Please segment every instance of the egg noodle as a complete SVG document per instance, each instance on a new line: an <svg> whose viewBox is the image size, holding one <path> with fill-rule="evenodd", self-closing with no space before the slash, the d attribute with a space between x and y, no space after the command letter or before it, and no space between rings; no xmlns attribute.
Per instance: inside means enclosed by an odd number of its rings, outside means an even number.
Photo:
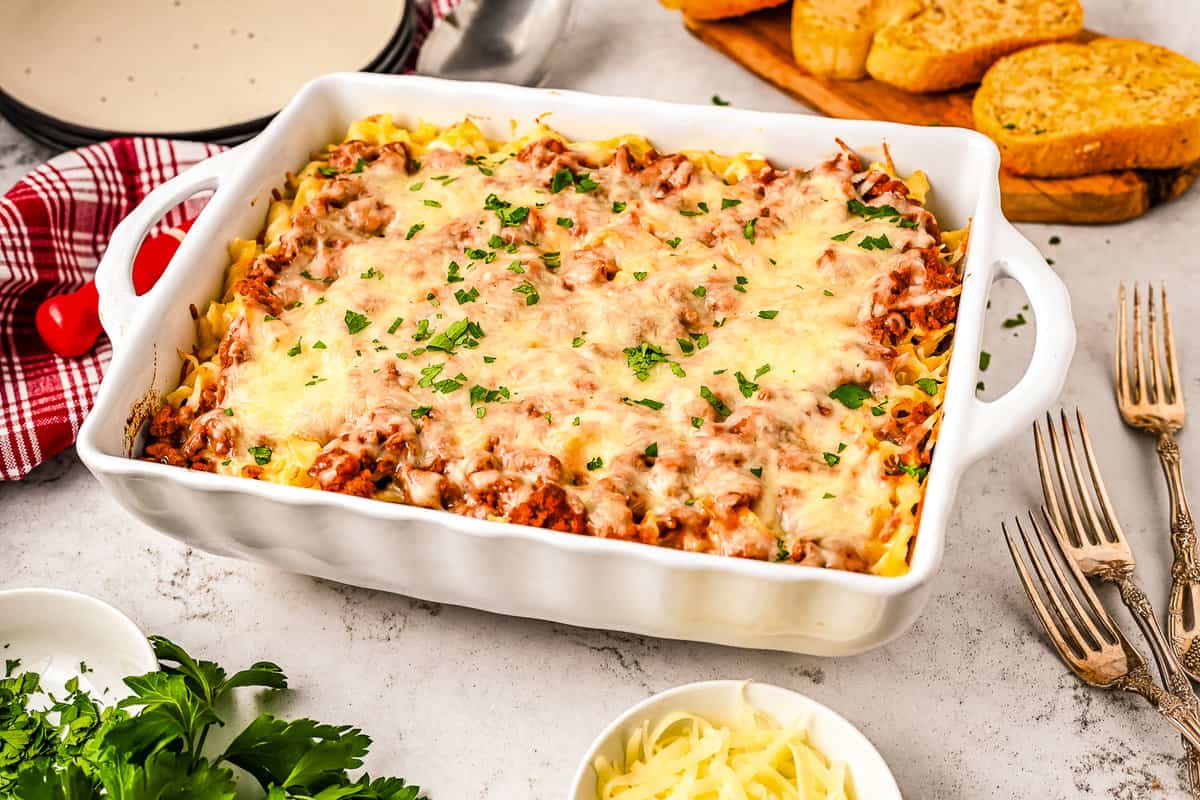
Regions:
<svg viewBox="0 0 1200 800"><path fill-rule="evenodd" d="M593 764L597 775L597 800L851 800L855 797L846 763L830 760L812 745L806 729L797 723L781 725L743 700L735 724L728 726L717 725L693 713L673 712L651 727L647 720L626 741L623 767L600 757Z"/></svg>

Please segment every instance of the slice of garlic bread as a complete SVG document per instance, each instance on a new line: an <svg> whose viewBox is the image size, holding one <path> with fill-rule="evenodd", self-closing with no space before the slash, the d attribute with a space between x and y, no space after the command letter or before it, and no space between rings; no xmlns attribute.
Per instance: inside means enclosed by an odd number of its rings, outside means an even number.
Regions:
<svg viewBox="0 0 1200 800"><path fill-rule="evenodd" d="M991 64L1004 55L1034 45L1073 37L1082 30L1083 12L1078 0L926 0L920 12L897 23L883 27L876 34L867 59L867 69L872 77L912 92L942 91L978 82Z"/></svg>
<svg viewBox="0 0 1200 800"><path fill-rule="evenodd" d="M1200 65L1170 50L1140 41L1104 38L1086 44L1058 43L1027 49L1001 59L987 73L973 103L975 127L998 142L1006 168L1018 174L1050 177L1073 176L1126 168L1166 168L1182 166L1200 160Z"/></svg>
<svg viewBox="0 0 1200 800"><path fill-rule="evenodd" d="M784 4L785 0L660 0L665 7L681 10L689 17L698 20L711 20L739 16Z"/></svg>
<svg viewBox="0 0 1200 800"><path fill-rule="evenodd" d="M859 79L866 76L866 63L873 37L879 28L902 20L920 11L923 5L922 0L794 0L791 31L794 57L798 64L814 75L837 79Z"/></svg>

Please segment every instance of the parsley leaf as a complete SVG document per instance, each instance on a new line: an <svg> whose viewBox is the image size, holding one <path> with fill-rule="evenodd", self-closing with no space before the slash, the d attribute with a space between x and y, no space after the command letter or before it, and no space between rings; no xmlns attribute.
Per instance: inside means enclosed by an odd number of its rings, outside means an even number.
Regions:
<svg viewBox="0 0 1200 800"><path fill-rule="evenodd" d="M756 225L758 217L755 217L746 222L742 229L744 237L747 240L753 245L756 241Z"/></svg>
<svg viewBox="0 0 1200 800"><path fill-rule="evenodd" d="M852 409L857 409L861 407L864 401L872 397L871 393L866 389L856 384L850 383L843 383L829 393L829 397L839 401L846 407Z"/></svg>
<svg viewBox="0 0 1200 800"><path fill-rule="evenodd" d="M991 354L986 351L980 351L979 358L979 369L981 372L987 370L990 364Z"/></svg>
<svg viewBox="0 0 1200 800"><path fill-rule="evenodd" d="M760 310L757 315L759 318L767 320L773 320L778 316L779 310L767 309L769 310Z"/></svg>
<svg viewBox="0 0 1200 800"><path fill-rule="evenodd" d="M620 213L624 211L627 207L627 203L622 201L614 201L612 204L612 213Z"/></svg>
<svg viewBox="0 0 1200 800"><path fill-rule="evenodd" d="M405 239L410 240L425 227L424 223L419 222L412 225L407 232Z"/></svg>
<svg viewBox="0 0 1200 800"><path fill-rule="evenodd" d="M652 442L644 449L644 455L649 458L657 458L659 451L657 442Z"/></svg>
<svg viewBox="0 0 1200 800"><path fill-rule="evenodd" d="M941 382L935 379L926 377L915 380L915 383L924 393L930 396L935 396L937 393L937 389Z"/></svg>
<svg viewBox="0 0 1200 800"><path fill-rule="evenodd" d="M535 286L526 279L521 285L513 288L513 292L520 294L525 295L527 307L537 304L540 300L540 296Z"/></svg>
<svg viewBox="0 0 1200 800"><path fill-rule="evenodd" d="M719 398L713 392L709 387L701 385L700 394L721 418L727 417L732 413L732 409Z"/></svg>
<svg viewBox="0 0 1200 800"><path fill-rule="evenodd" d="M586 467L588 471L594 471L603 467L603 460L601 457L597 456L587 462Z"/></svg>
<svg viewBox="0 0 1200 800"><path fill-rule="evenodd" d="M363 314L351 310L347 310L344 317L344 321L349 333L352 335L358 333L370 324L370 320Z"/></svg>
<svg viewBox="0 0 1200 800"><path fill-rule="evenodd" d="M643 342L635 347L628 347L623 350L627 360L627 364L640 382L648 380L651 369L657 364L667 362L667 356L659 346L649 343Z"/></svg>
<svg viewBox="0 0 1200 800"><path fill-rule="evenodd" d="M835 235L831 237L832 240L837 241L846 241L854 232L852 229L841 234Z"/></svg>
<svg viewBox="0 0 1200 800"><path fill-rule="evenodd" d="M884 250L889 249L893 246L885 234L881 234L876 237L865 236L858 244L859 247L868 250Z"/></svg>
<svg viewBox="0 0 1200 800"><path fill-rule="evenodd" d="M718 106L729 106L731 102L722 98L718 95L714 94L711 99L712 104Z"/></svg>
<svg viewBox="0 0 1200 800"><path fill-rule="evenodd" d="M1022 313L1018 312L1014 317L1004 319L1002 324L1005 329L1009 329L1019 327L1025 325L1027 322Z"/></svg>
<svg viewBox="0 0 1200 800"><path fill-rule="evenodd" d="M739 199L723 198L721 204L721 208L725 209L738 206L743 202Z"/></svg>
<svg viewBox="0 0 1200 800"><path fill-rule="evenodd" d="M734 373L739 386L739 390L744 398L750 398L759 388L758 384L748 379L740 370Z"/></svg>
<svg viewBox="0 0 1200 800"><path fill-rule="evenodd" d="M272 455L272 448L265 446L259 445L248 448L248 452L253 458L256 465L262 466L267 464L271 461Z"/></svg>

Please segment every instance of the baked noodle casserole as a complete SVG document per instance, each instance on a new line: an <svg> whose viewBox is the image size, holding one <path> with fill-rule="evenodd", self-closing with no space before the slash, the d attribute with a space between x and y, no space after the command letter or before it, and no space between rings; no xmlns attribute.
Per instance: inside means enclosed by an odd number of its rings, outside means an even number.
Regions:
<svg viewBox="0 0 1200 800"><path fill-rule="evenodd" d="M892 575L906 572L938 422L960 286L966 231L944 232L923 204L928 185L921 172L901 180L889 163L868 165L838 141L829 159L810 168L777 168L756 154L660 153L640 136L574 143L543 125L510 142L489 141L474 123L405 128L383 113L352 124L344 141L326 148L276 192L259 239L233 241L224 294L197 317L198 345L184 357L182 379L151 421L145 457L161 463L444 510L468 516L730 556Z"/></svg>

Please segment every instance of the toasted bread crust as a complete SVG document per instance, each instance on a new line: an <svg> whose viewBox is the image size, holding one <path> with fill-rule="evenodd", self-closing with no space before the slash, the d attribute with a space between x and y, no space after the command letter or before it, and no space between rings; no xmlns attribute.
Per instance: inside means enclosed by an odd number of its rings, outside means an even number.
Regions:
<svg viewBox="0 0 1200 800"><path fill-rule="evenodd" d="M1078 0L1013 0L1002 4L989 0L963 0L945 4L930 0L921 12L903 21L881 28L876 35L865 66L872 77L912 92L942 91L978 82L991 64L999 58L1026 47L1073 37L1082 30L1083 12Z"/></svg>
<svg viewBox="0 0 1200 800"><path fill-rule="evenodd" d="M831 78L853 80L865 77L867 57L876 31L882 26L908 17L920 10L922 0L794 0L791 31L794 57L798 64L814 75Z"/></svg>
<svg viewBox="0 0 1200 800"><path fill-rule="evenodd" d="M999 60L987 73L973 103L975 126L998 143L1006 168L1017 174L1047 177L1067 177L1127 168L1174 168L1200 161L1200 65L1165 48L1130 40L1102 39L1086 44L1062 43L1032 48Z"/></svg>
<svg viewBox="0 0 1200 800"><path fill-rule="evenodd" d="M773 7L783 4L787 0L665 0L664 4L670 7L681 9L687 16L697 20L712 20L738 16Z"/></svg>

